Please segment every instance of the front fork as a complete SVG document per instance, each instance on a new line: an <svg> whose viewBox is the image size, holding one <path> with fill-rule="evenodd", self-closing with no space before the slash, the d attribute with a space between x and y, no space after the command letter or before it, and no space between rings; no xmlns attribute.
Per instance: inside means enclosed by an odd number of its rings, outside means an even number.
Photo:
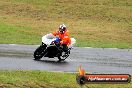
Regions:
<svg viewBox="0 0 132 88"><path fill-rule="evenodd" d="M42 42L42 46L45 45L46 45L46 44Z"/></svg>

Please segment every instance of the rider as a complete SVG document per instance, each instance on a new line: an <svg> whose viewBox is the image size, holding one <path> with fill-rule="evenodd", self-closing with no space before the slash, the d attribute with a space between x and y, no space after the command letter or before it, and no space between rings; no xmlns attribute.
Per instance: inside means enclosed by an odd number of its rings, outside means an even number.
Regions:
<svg viewBox="0 0 132 88"><path fill-rule="evenodd" d="M68 51L68 47L71 43L70 34L69 36L69 31L68 31L66 26L63 24L59 26L59 30L52 33L54 36L58 36L60 39L60 44L62 45L63 49L63 50L67 55Z"/></svg>

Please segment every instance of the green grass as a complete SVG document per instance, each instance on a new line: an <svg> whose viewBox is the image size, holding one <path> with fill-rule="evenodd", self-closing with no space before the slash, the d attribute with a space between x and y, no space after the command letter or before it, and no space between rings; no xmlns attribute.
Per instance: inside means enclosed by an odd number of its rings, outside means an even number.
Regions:
<svg viewBox="0 0 132 88"><path fill-rule="evenodd" d="M87 46L87 47L93 47L93 48L96 48L96 47L102 47L102 48L122 48L123 50L124 48L131 48L130 46L132 45L124 42L124 43L122 42L121 44L120 42L108 42L108 41L102 41L101 39L100 40L88 40L87 42L84 42L80 40L77 41L77 44L75 45L83 47L83 46ZM78 43L78 42L81 42L81 43ZM78 44L78 45L77 45Z"/></svg>
<svg viewBox="0 0 132 88"><path fill-rule="evenodd" d="M22 43L26 42L26 44L34 44L37 42L34 43L34 41L37 41L37 38L41 41L39 38L39 36L34 35L36 34L23 32L25 30L30 30L30 28L22 27L18 27L13 25L9 25L2 23L0 23L0 33L1 31L0 39L1 41L0 40L1 45L2 43L6 44L11 43L15 43L24 44Z"/></svg>
<svg viewBox="0 0 132 88"><path fill-rule="evenodd" d="M80 87L76 82L76 74L66 73L49 72L43 71L0 71L0 87L15 88L13 87L18 88L18 87L21 88L29 87L32 88L42 88L40 87L45 88L80 88ZM128 83L130 84L92 84L84 85L83 88L131 88L132 84L132 83Z"/></svg>
<svg viewBox="0 0 132 88"><path fill-rule="evenodd" d="M9 0L0 0L0 36L4 36L0 39L0 43L7 43L28 44L40 44L41 42L41 37L46 34L55 30L59 28L58 27L61 23L65 23L70 31L71 35L71 37L75 37L77 40L76 46L100 47L123 48L132 48L132 1L130 0L60 0ZM3 31L4 28L7 31ZM11 34L11 36L9 35L7 34Z"/></svg>

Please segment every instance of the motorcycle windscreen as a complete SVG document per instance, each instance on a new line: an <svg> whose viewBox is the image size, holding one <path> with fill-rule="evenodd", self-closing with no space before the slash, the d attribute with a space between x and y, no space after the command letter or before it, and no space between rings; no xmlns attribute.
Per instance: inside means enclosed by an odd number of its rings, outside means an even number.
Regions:
<svg viewBox="0 0 132 88"><path fill-rule="evenodd" d="M48 34L42 37L42 42L47 45L50 45L53 40L54 42L55 38L51 33L49 34Z"/></svg>

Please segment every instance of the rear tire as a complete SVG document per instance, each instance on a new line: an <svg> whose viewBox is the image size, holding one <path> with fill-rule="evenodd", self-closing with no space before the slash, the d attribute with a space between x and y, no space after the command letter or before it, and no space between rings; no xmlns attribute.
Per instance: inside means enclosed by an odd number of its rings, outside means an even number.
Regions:
<svg viewBox="0 0 132 88"><path fill-rule="evenodd" d="M66 52L62 52L62 55L59 55L58 57L59 61L64 61L69 55L70 54L65 55L67 54L63 54L64 53Z"/></svg>
<svg viewBox="0 0 132 88"><path fill-rule="evenodd" d="M34 55L34 60L39 60L43 57L43 53L46 48L46 45L41 45L35 50Z"/></svg>

